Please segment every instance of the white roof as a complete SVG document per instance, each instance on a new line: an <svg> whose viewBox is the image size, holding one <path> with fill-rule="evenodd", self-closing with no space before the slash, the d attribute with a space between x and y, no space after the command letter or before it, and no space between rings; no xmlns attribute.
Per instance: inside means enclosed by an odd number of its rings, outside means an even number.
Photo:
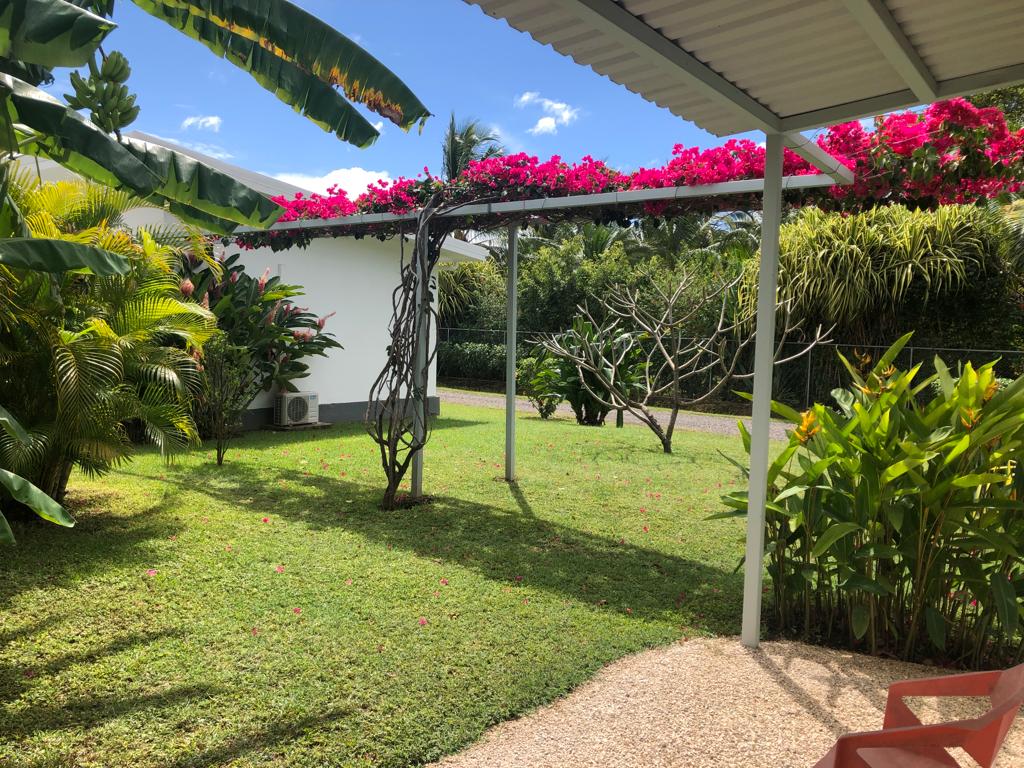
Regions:
<svg viewBox="0 0 1024 768"><path fill-rule="evenodd" d="M720 137L755 129L774 133L798 131L1024 81L1024 0L668 0L465 0L582 64Z"/></svg>

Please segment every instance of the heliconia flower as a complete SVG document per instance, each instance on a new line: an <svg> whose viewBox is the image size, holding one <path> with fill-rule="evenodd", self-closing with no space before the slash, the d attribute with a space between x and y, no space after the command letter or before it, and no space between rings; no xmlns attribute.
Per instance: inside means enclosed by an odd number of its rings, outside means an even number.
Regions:
<svg viewBox="0 0 1024 768"><path fill-rule="evenodd" d="M269 267L267 267L257 282L258 284L258 290L261 295L264 291L271 274L271 271Z"/></svg>
<svg viewBox="0 0 1024 768"><path fill-rule="evenodd" d="M328 314L319 318L317 322L318 326L321 331L324 330L327 320L336 315L336 312L332 312Z"/></svg>
<svg viewBox="0 0 1024 768"><path fill-rule="evenodd" d="M209 293L204 294L200 303L206 309L210 309Z"/></svg>
<svg viewBox="0 0 1024 768"><path fill-rule="evenodd" d="M179 287L181 294L187 298L191 297L194 293L195 287L193 283L188 277L180 281Z"/></svg>

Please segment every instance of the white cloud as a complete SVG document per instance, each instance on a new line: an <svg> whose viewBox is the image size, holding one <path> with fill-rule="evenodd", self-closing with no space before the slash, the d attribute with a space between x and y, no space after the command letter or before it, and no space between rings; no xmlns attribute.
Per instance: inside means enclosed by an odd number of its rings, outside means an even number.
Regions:
<svg viewBox="0 0 1024 768"><path fill-rule="evenodd" d="M234 157L227 149L219 145L202 142L194 142L185 140L178 138L172 138L153 133L150 133L153 138L197 152L219 160L228 160Z"/></svg>
<svg viewBox="0 0 1024 768"><path fill-rule="evenodd" d="M557 133L558 126L568 126L579 118L580 109L572 106L567 103L542 97L538 91L528 91L519 95L514 102L515 106L520 109L533 106L539 107L544 114L529 132L534 135Z"/></svg>
<svg viewBox="0 0 1024 768"><path fill-rule="evenodd" d="M384 135L384 127L385 123L384 120L380 120L372 124L374 128L380 135Z"/></svg>
<svg viewBox="0 0 1024 768"><path fill-rule="evenodd" d="M534 135L553 134L557 133L557 126L556 119L550 116L546 116L540 118L532 128L528 129L528 133Z"/></svg>
<svg viewBox="0 0 1024 768"><path fill-rule="evenodd" d="M370 170L359 167L337 168L320 176L295 173L287 173L275 174L275 178L313 192L325 193L330 186L336 186L343 190L353 199L363 192L371 184L379 180L390 181L392 176L386 171L378 171Z"/></svg>
<svg viewBox="0 0 1024 768"><path fill-rule="evenodd" d="M184 119L180 126L181 130L188 130L192 128L199 130L207 130L215 133L219 132L223 121L221 117L216 115L210 115L208 116L200 115L190 116Z"/></svg>

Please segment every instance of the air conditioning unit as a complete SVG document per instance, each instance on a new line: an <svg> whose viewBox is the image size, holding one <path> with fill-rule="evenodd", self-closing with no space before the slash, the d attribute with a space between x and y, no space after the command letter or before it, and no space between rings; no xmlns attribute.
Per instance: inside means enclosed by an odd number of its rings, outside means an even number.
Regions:
<svg viewBox="0 0 1024 768"><path fill-rule="evenodd" d="M274 415L274 425L283 427L319 423L319 413L318 394L311 392L286 392L280 394L275 398Z"/></svg>

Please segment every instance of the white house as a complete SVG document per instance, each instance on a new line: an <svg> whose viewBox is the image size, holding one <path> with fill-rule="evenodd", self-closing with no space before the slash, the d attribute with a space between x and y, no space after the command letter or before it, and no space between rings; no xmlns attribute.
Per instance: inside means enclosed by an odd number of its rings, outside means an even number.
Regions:
<svg viewBox="0 0 1024 768"><path fill-rule="evenodd" d="M373 238L355 239L346 237L316 239L306 248L275 252L268 248L240 252L248 273L258 276L268 269L285 283L302 286L306 295L296 302L321 316L334 312L326 327L344 348L330 350L327 357L313 357L304 361L310 365L309 377L294 382L301 390L318 393L321 422L359 421L364 415L371 385L384 365L393 290L399 281L400 243L396 238L382 242ZM128 135L152 143L158 143L191 156L269 196L309 192L284 182L219 160L150 135L136 132ZM486 249L450 238L442 250L442 264L485 259ZM252 404L246 423L251 428L272 422L274 393L262 393ZM24 164L46 182L75 178L73 174L52 161L29 159ZM174 218L163 212L139 209L127 216L130 227L173 224ZM430 372L430 408L437 413L436 368ZM407 258L411 253L411 243L407 243Z"/></svg>

